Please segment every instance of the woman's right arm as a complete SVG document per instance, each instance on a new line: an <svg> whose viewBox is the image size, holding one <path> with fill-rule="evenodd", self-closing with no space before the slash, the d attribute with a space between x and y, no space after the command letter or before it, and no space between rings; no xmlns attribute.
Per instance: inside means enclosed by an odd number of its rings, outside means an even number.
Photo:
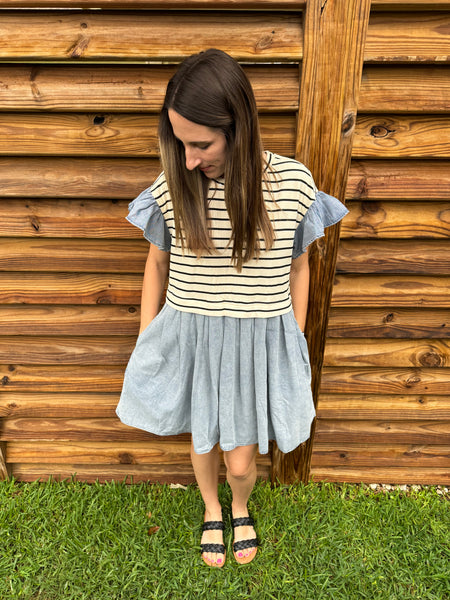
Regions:
<svg viewBox="0 0 450 600"><path fill-rule="evenodd" d="M140 331L141 334L144 330L158 313L165 284L169 271L170 253L161 250L156 246L151 243L144 273L141 302L141 314Z"/></svg>

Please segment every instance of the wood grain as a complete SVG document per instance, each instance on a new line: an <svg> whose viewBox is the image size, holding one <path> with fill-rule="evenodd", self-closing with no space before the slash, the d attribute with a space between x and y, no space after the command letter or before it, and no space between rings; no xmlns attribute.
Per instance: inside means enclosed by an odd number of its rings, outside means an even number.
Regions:
<svg viewBox="0 0 450 600"><path fill-rule="evenodd" d="M321 394L317 414L320 419L365 420L445 420L449 418L450 412L450 399L448 395L439 396L414 394L406 395L344 394Z"/></svg>
<svg viewBox="0 0 450 600"><path fill-rule="evenodd" d="M93 392L89 393L60 393L28 392L4 392L0 397L0 418L15 417L44 418L56 417L83 418L114 418L120 395L116 393Z"/></svg>
<svg viewBox="0 0 450 600"><path fill-rule="evenodd" d="M416 240L412 243L408 240L342 240L338 248L337 267L337 273L365 273L384 274L390 273L432 275L450 275L450 253L447 241L433 240Z"/></svg>
<svg viewBox="0 0 450 600"><path fill-rule="evenodd" d="M8 198L20 197L35 198L92 198L114 200L120 199L131 200L151 184L161 171L158 159L104 158L67 158L60 156L48 158L36 157L0 157L0 176L2 184L0 191L1 197Z"/></svg>
<svg viewBox="0 0 450 600"><path fill-rule="evenodd" d="M450 117L429 115L419 116L369 115L371 116L359 116L356 125L352 156L357 158L450 158Z"/></svg>
<svg viewBox="0 0 450 600"><path fill-rule="evenodd" d="M278 61L297 60L302 56L301 35L301 20L298 13L280 12L273 13L245 12L180 12L106 13L30 12L9 12L2 15L0 51L3 59L40 60L131 60L143 63L150 60L178 61L192 54L210 47L221 48L237 59L251 61Z"/></svg>
<svg viewBox="0 0 450 600"><path fill-rule="evenodd" d="M404 368L348 367L344 368L336 367L324 367L321 382L321 394L330 394L338 392L342 394L403 394L421 394L430 395L448 394L450 382L450 370L438 368Z"/></svg>
<svg viewBox="0 0 450 600"><path fill-rule="evenodd" d="M373 366L378 367L450 367L450 340L428 340L358 339L343 339L329 338L325 347L324 366L337 367Z"/></svg>
<svg viewBox="0 0 450 600"><path fill-rule="evenodd" d="M423 203L433 200L450 200L450 161L435 160L431 161L407 160L353 160L351 166L346 194L348 199L361 200L388 200L392 199L411 200L419 200Z"/></svg>
<svg viewBox="0 0 450 600"><path fill-rule="evenodd" d="M46 8L98 8L114 10L131 9L187 9L191 10L212 8L229 9L267 9L284 10L288 9L297 10L305 5L306 0L215 0L212 4L211 0L39 0L39 6ZM36 8L36 0L2 0L0 4L1 8ZM430 0L433 5L437 0Z"/></svg>
<svg viewBox="0 0 450 600"><path fill-rule="evenodd" d="M31 113L0 113L0 155L81 156L104 157L141 157L158 158L158 147L157 130L158 116L150 114L80 114L68 113L64 114L46 113L39 114ZM262 114L260 121L262 138L265 146L280 154L293 156L295 146L295 115Z"/></svg>
<svg viewBox="0 0 450 600"><path fill-rule="evenodd" d="M314 467L311 471L312 478L317 481L360 483L382 483L391 484L446 485L450 484L450 475L448 467L437 467L429 468L426 466L419 468L417 465L413 467L389 467L385 466L379 467L364 467L360 468L344 467Z"/></svg>
<svg viewBox="0 0 450 600"><path fill-rule="evenodd" d="M424 308L411 309L407 308L353 308L331 308L327 332L328 338L359 338L372 337L389 339L398 338L418 339L425 338L450 338L450 309Z"/></svg>
<svg viewBox="0 0 450 600"><path fill-rule="evenodd" d="M44 111L72 112L117 113L150 112L157 113L161 110L168 81L177 68L173 66L153 65L138 66L134 65L56 65L36 64L30 65L0 66L0 80L2 87L2 93L0 97L0 110L17 112ZM289 112L298 110L299 68L293 65L284 65L253 67L244 65L244 69L251 82L259 110L263 112ZM438 84L439 79L435 78L434 84Z"/></svg>
<svg viewBox="0 0 450 600"><path fill-rule="evenodd" d="M44 273L0 273L0 304L15 304L19 303L32 304L123 304L127 305L140 303L142 284L142 275L112 274L107 275L99 274L57 273L52 274Z"/></svg>
<svg viewBox="0 0 450 600"><path fill-rule="evenodd" d="M341 228L341 239L348 239L356 238L365 239L382 239L446 238L450 238L450 202L435 202L429 201L420 203L403 201L364 201L360 202L349 201L346 205L350 212L343 220Z"/></svg>
<svg viewBox="0 0 450 600"><path fill-rule="evenodd" d="M0 305L0 330L2 335L89 336L101 335L120 336L136 336L139 330L140 314L140 307L136 305L129 306L109 305L65 305L61 306L47 305Z"/></svg>
<svg viewBox="0 0 450 600"><path fill-rule="evenodd" d="M391 468L414 467L420 470L431 470L437 467L444 469L448 468L450 457L450 446L446 445L422 444L391 444L387 446L379 444L362 444L354 443L340 444L338 450L334 444L318 443L314 445L312 460L312 470L317 467L369 468L380 467Z"/></svg>
<svg viewBox="0 0 450 600"><path fill-rule="evenodd" d="M332 307L384 307L388 306L405 307L433 307L446 308L450 307L450 301L448 293L448 278L436 276L410 275L339 275L335 277L332 300Z"/></svg>

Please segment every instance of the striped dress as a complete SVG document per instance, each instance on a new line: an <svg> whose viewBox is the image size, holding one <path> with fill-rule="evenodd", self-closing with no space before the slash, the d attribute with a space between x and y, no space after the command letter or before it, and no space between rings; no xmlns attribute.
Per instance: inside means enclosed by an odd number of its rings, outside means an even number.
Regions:
<svg viewBox="0 0 450 600"><path fill-rule="evenodd" d="M176 241L172 204L164 173L130 205L129 221L143 230L146 239L164 251L170 251L169 282L165 306L139 337L127 367L117 414L123 423L160 435L171 435L191 431L195 452L207 453L218 443L225 452L247 444L258 444L260 453L268 452L270 440L275 440L282 452L289 452L308 438L314 414L310 385L310 369L306 341L293 315L289 284L291 261L303 253L311 242L324 234L324 228L338 222L348 212L339 201L317 190L310 172L298 161L266 152L264 199L275 233L275 242L269 251L262 251L259 258L245 263L239 274L231 263L230 223L225 205L223 179L211 180L208 193L208 226L216 251L199 259Z"/></svg>

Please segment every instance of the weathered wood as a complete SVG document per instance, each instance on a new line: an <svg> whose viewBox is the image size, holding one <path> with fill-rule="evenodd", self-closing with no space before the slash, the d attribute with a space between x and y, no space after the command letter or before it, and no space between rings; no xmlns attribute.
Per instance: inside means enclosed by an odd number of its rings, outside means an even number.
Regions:
<svg viewBox="0 0 450 600"><path fill-rule="evenodd" d="M316 443L381 443L387 445L391 443L440 444L448 443L450 432L450 421L426 420L422 421L376 420L357 420L351 421L319 419L316 427L315 438Z"/></svg>
<svg viewBox="0 0 450 600"><path fill-rule="evenodd" d="M139 157L146 156L154 158L158 156L157 124L159 119L156 115L116 114L64 114L46 113L40 114L30 113L26 114L4 113L0 115L0 155L51 155L113 157ZM265 146L283 155L293 155L295 146L295 115L262 114L260 119L262 138Z"/></svg>
<svg viewBox="0 0 450 600"><path fill-rule="evenodd" d="M214 9L255 9L259 10L266 9L284 10L289 9L296 10L305 5L306 0L201 0L38 0L38 6L44 8L84 8L88 9L97 8L116 10L121 9L165 9ZM36 8L36 0L1 0L0 8ZM433 4L437 0L431 0Z"/></svg>
<svg viewBox="0 0 450 600"><path fill-rule="evenodd" d="M394 66L367 66L363 69L358 110L361 113L384 113L388 114L412 112L435 113L446 112L450 111L450 79L447 67L424 66Z"/></svg>
<svg viewBox="0 0 450 600"><path fill-rule="evenodd" d="M61 200L10 199L0 203L0 237L53 237L66 239L71 238L102 238L125 239L129 238L142 239L141 231L127 222L125 218L128 213L128 202L124 200L112 200L108 201L94 200Z"/></svg>
<svg viewBox="0 0 450 600"><path fill-rule="evenodd" d="M331 308L327 334L328 338L365 338L369 337L384 338L407 338L411 339L430 338L450 338L450 309L424 308L415 309L401 308L343 308Z"/></svg>
<svg viewBox="0 0 450 600"><path fill-rule="evenodd" d="M125 13L31 12L9 12L2 15L0 50L3 59L40 60L130 60L142 62L162 60L176 62L194 53L210 47L219 47L237 59L245 61L281 61L298 60L302 55L301 36L301 20L298 12L273 12L269 14L254 12L174 12L165 10L164 12Z"/></svg>
<svg viewBox="0 0 450 600"><path fill-rule="evenodd" d="M446 202L411 202L367 201L359 202L349 201L346 205L350 212L343 221L341 229L341 239L352 238L404 239L417 238L448 238L450 234L450 204Z"/></svg>
<svg viewBox="0 0 450 600"><path fill-rule="evenodd" d="M411 11L414 10L422 11L423 10L427 11L432 10L444 10L450 8L450 0L372 0L372 10L392 10L394 11L405 10Z"/></svg>
<svg viewBox="0 0 450 600"><path fill-rule="evenodd" d="M69 112L147 112L159 113L164 99L165 91L168 81L176 70L174 66L153 65L149 66L117 65L113 66L87 65L80 66L74 65L42 65L30 65L0 66L0 80L2 87L2 93L0 97L0 109L17 112L39 110ZM293 111L298 109L299 68L295 65L251 67L243 65L251 82L259 110L263 112L272 112ZM439 79L435 77L435 84L439 84Z"/></svg>
<svg viewBox="0 0 450 600"><path fill-rule="evenodd" d="M356 443L341 445L337 448L335 444L319 443L314 445L312 460L312 471L317 467L342 467L347 468L370 467L414 467L420 470L428 470L436 467L448 468L450 457L450 446L446 445L406 444L391 444L387 445L375 444L360 444Z"/></svg>
<svg viewBox="0 0 450 600"><path fill-rule="evenodd" d="M7 461L7 445L4 441L0 441L0 480L4 480L10 477L11 473L11 465Z"/></svg>
<svg viewBox="0 0 450 600"><path fill-rule="evenodd" d="M396 420L443 420L448 419L450 412L450 399L448 395L439 396L410 394L404 395L344 394L321 394L317 414L318 418L336 420L341 418L345 420L353 420L358 419L367 420L371 419Z"/></svg>
<svg viewBox="0 0 450 600"><path fill-rule="evenodd" d="M72 198L97 198L130 200L150 185L161 171L158 159L143 159L111 158L107 159L89 158L70 158L58 157L44 158L38 157L26 158L22 157L6 158L0 157L0 179L2 183L0 193L3 198L15 197Z"/></svg>
<svg viewBox="0 0 450 600"><path fill-rule="evenodd" d="M400 63L415 62L430 63L449 62L450 58L448 46L448 31L450 16L448 12L413 12L404 10L405 12L372 13L370 20L364 52L364 61L378 63L385 62L396 62Z"/></svg>
<svg viewBox="0 0 450 600"><path fill-rule="evenodd" d="M11 364L0 365L0 389L2 394L30 392L53 392L62 393L66 392L107 393L118 393L122 390L124 370L124 366L99 366L43 365L35 366Z"/></svg>
<svg viewBox="0 0 450 600"><path fill-rule="evenodd" d="M126 365L136 342L136 336L97 336L93 337L77 336L63 337L53 336L49 337L37 336L0 336L0 362L7 362L31 364L47 364L87 365L91 364L102 365Z"/></svg>
<svg viewBox="0 0 450 600"><path fill-rule="evenodd" d="M450 383L450 369L432 368L387 368L363 367L359 368L351 367L342 368L336 367L324 367L321 382L321 393L326 394L338 393L343 394L421 394L430 395L448 394Z"/></svg>
<svg viewBox="0 0 450 600"><path fill-rule="evenodd" d="M439 467L429 468L425 467L419 468L417 466L411 467L389 467L372 467L353 468L337 467L333 468L327 467L326 468L316 467L311 470L312 478L316 481L359 483L363 482L368 484L372 483L401 484L438 485L448 485L450 482L450 475L448 467Z"/></svg>
<svg viewBox="0 0 450 600"><path fill-rule="evenodd" d="M59 273L51 274L34 272L36 273L0 273L0 303L7 304L15 304L19 303L34 304L140 304L142 284L142 275L118 275Z"/></svg>
<svg viewBox="0 0 450 600"><path fill-rule="evenodd" d="M76 441L80 440L95 441L160 441L167 443L173 441L190 442L190 434L184 434L176 436L166 436L162 439L158 436L152 434L145 431L124 425L116 418L111 419L51 418L42 419L36 418L25 418L9 418L3 420L0 439L4 441L23 440L39 442L44 441Z"/></svg>
<svg viewBox="0 0 450 600"><path fill-rule="evenodd" d="M46 393L34 392L13 392L5 393L0 396L0 418L12 417L47 418L53 417L78 418L114 418L116 409L119 399L119 393Z"/></svg>
<svg viewBox="0 0 450 600"><path fill-rule="evenodd" d="M376 274L393 273L409 273L441 275L448 275L450 271L450 253L447 241L433 240L422 241L416 240L412 243L408 240L346 240L340 242L337 260L337 273L372 273Z"/></svg>
<svg viewBox="0 0 450 600"><path fill-rule="evenodd" d="M85 306L59 306L45 305L41 306L13 305L0 305L0 330L2 335L20 335L71 336L75 335L80 336L109 335L113 336L132 335L137 335L139 329L140 315L140 306L101 305Z"/></svg>
<svg viewBox="0 0 450 600"><path fill-rule="evenodd" d="M324 365L338 367L370 366L383 367L450 367L450 340L430 340L356 339L343 339L329 338L326 345L324 356Z"/></svg>
<svg viewBox="0 0 450 600"><path fill-rule="evenodd" d="M394 161L376 160L354 161L351 166L347 189L347 198L357 200L382 200L386 199L419 200L424 203L430 200L450 199L450 162L435 160L426 162L413 160L398 160Z"/></svg>
<svg viewBox="0 0 450 600"><path fill-rule="evenodd" d="M142 237L138 240L95 240L85 239L81 242L76 239L42 239L0 238L0 271L22 271L31 272L40 270L44 264L46 272L61 271L67 272L134 273L143 273L149 249L149 243Z"/></svg>
<svg viewBox="0 0 450 600"><path fill-rule="evenodd" d="M335 277L332 300L332 306L339 307L384 307L388 306L409 307L450 307L450 300L448 292L448 279L444 277L400 274L401 275L339 275Z"/></svg>
<svg viewBox="0 0 450 600"><path fill-rule="evenodd" d="M450 118L446 116L401 116L372 115L368 116L359 116L357 120L352 155L355 158L446 158L450 157Z"/></svg>
<svg viewBox="0 0 450 600"><path fill-rule="evenodd" d="M351 159L351 152L358 100L358 94L363 64L363 52L370 11L370 0L349 0L345 3L333 0L323 3L317 0L311 0L307 5L304 17L304 43L296 153L296 157L309 167L319 188L341 199L345 198L346 185ZM318 398L328 313L331 297L332 279L335 267L339 232L337 227L328 230L320 252L315 245L310 253L311 278L309 310L306 329L312 369L312 387L315 404ZM284 482L309 479L310 461L314 431L313 425L310 440L284 457L275 446L272 453L273 468L272 479Z"/></svg>

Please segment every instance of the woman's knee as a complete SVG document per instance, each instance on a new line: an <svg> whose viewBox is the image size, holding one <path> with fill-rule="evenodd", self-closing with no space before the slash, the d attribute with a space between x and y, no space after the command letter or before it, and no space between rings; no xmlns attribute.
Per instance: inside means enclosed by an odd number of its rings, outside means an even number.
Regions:
<svg viewBox="0 0 450 600"><path fill-rule="evenodd" d="M235 478L244 479L254 472L256 465L256 447L250 446L252 447L240 447L228 452L224 452L224 460L228 473Z"/></svg>

